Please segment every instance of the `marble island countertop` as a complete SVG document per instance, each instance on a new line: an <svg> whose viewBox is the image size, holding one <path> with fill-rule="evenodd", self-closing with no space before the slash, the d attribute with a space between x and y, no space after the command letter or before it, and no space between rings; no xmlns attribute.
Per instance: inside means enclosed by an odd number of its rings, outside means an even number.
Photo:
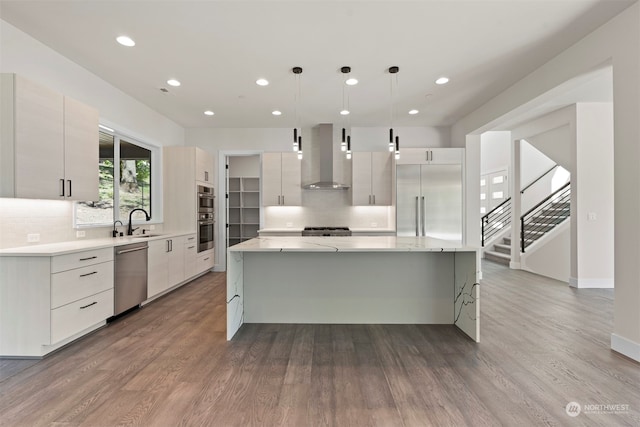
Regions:
<svg viewBox="0 0 640 427"><path fill-rule="evenodd" d="M120 246L123 245L161 239L168 239L189 234L195 234L195 232L167 232L155 233L151 232L147 238L140 235L111 238L88 239L45 244L38 244L4 249L0 249L0 257L17 256L53 256L60 255L88 250Z"/></svg>
<svg viewBox="0 0 640 427"><path fill-rule="evenodd" d="M476 248L468 247L463 247L460 241L451 241L425 237L368 236L332 237L271 236L254 238L231 247L227 250L234 252L358 252L384 252L388 251L401 252L461 252L476 251Z"/></svg>

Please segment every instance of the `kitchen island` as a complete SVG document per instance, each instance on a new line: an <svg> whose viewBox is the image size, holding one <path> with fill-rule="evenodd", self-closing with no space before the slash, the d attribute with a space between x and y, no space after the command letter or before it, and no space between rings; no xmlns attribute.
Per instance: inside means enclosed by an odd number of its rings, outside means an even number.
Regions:
<svg viewBox="0 0 640 427"><path fill-rule="evenodd" d="M313 323L336 324L454 324L475 341L479 341L479 286L477 282L477 248L461 247L460 243L424 237L367 236L347 237L277 237L258 237L228 248L227 283L227 339L231 340L243 323Z"/></svg>

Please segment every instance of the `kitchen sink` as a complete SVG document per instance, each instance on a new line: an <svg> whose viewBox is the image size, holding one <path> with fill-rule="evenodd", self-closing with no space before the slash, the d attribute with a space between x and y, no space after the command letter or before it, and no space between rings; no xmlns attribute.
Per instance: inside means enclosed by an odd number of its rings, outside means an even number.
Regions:
<svg viewBox="0 0 640 427"><path fill-rule="evenodd" d="M150 233L146 233L148 234L144 234L131 236L133 238L143 238L158 237L163 235L164 234Z"/></svg>

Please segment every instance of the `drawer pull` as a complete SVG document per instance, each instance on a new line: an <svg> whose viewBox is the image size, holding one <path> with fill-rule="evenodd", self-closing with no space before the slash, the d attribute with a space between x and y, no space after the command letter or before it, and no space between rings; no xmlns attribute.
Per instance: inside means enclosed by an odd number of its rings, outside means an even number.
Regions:
<svg viewBox="0 0 640 427"><path fill-rule="evenodd" d="M195 246L192 246L188 247L188 249L192 249L196 247Z"/></svg>
<svg viewBox="0 0 640 427"><path fill-rule="evenodd" d="M95 259L98 257L96 256L91 256L93 257L83 258L79 259L79 261L85 261Z"/></svg>
<svg viewBox="0 0 640 427"><path fill-rule="evenodd" d="M193 240L196 238L194 237L189 237L188 240Z"/></svg>
<svg viewBox="0 0 640 427"><path fill-rule="evenodd" d="M87 305L79 307L81 308L79 309L84 309L94 305L97 304L97 301L95 301Z"/></svg>
<svg viewBox="0 0 640 427"><path fill-rule="evenodd" d="M209 257L205 258L204 257L204 261L210 260L209 259Z"/></svg>
<svg viewBox="0 0 640 427"><path fill-rule="evenodd" d="M97 271L93 271L93 272L80 275L80 277L84 277L88 276L99 273Z"/></svg>

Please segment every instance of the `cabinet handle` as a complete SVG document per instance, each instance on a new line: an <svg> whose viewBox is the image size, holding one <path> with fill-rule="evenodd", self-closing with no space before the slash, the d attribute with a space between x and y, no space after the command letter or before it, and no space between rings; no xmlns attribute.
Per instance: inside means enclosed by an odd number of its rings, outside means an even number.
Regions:
<svg viewBox="0 0 640 427"><path fill-rule="evenodd" d="M425 228L426 218L426 205L425 196L422 196L423 212L422 211L423 216L422 221L422 236L426 236Z"/></svg>
<svg viewBox="0 0 640 427"><path fill-rule="evenodd" d="M281 205L281 200L280 202L281 197L282 196L278 195L278 203L276 204Z"/></svg>
<svg viewBox="0 0 640 427"><path fill-rule="evenodd" d="M209 260L209 257L205 258L202 260L206 261Z"/></svg>
<svg viewBox="0 0 640 427"><path fill-rule="evenodd" d="M67 180L68 184L68 191L69 189L67 197L71 197L72 195L72 182L71 180Z"/></svg>
<svg viewBox="0 0 640 427"><path fill-rule="evenodd" d="M285 197L286 196L282 195L282 205L285 205Z"/></svg>
<svg viewBox="0 0 640 427"><path fill-rule="evenodd" d="M370 206L371 204L371 195L368 196L369 198L368 202Z"/></svg>
<svg viewBox="0 0 640 427"><path fill-rule="evenodd" d="M419 198L420 197L416 196L415 205L415 210L416 214L415 216L416 236L419 236Z"/></svg>
<svg viewBox="0 0 640 427"><path fill-rule="evenodd" d="M98 257L96 256L91 256L93 257L83 258L79 259L79 261L86 261L90 260L95 259Z"/></svg>
<svg viewBox="0 0 640 427"><path fill-rule="evenodd" d="M63 197L65 196L65 192L64 179L60 179L60 196Z"/></svg>
<svg viewBox="0 0 640 427"><path fill-rule="evenodd" d="M193 240L196 238L194 237L189 237L188 240Z"/></svg>
<svg viewBox="0 0 640 427"><path fill-rule="evenodd" d="M192 246L188 247L188 249L192 249L196 247L195 246Z"/></svg>
<svg viewBox="0 0 640 427"><path fill-rule="evenodd" d="M94 305L97 304L97 301L95 301L87 305L79 307L81 308L79 309L84 309Z"/></svg>
<svg viewBox="0 0 640 427"><path fill-rule="evenodd" d="M95 271L94 272L83 274L78 277L84 277L96 274L99 272Z"/></svg>
<svg viewBox="0 0 640 427"><path fill-rule="evenodd" d="M373 205L375 205L376 204L375 195L371 196L373 197Z"/></svg>
<svg viewBox="0 0 640 427"><path fill-rule="evenodd" d="M205 181L209 182L208 181L209 179L208 177L208 173L207 171L203 172L205 173Z"/></svg>

